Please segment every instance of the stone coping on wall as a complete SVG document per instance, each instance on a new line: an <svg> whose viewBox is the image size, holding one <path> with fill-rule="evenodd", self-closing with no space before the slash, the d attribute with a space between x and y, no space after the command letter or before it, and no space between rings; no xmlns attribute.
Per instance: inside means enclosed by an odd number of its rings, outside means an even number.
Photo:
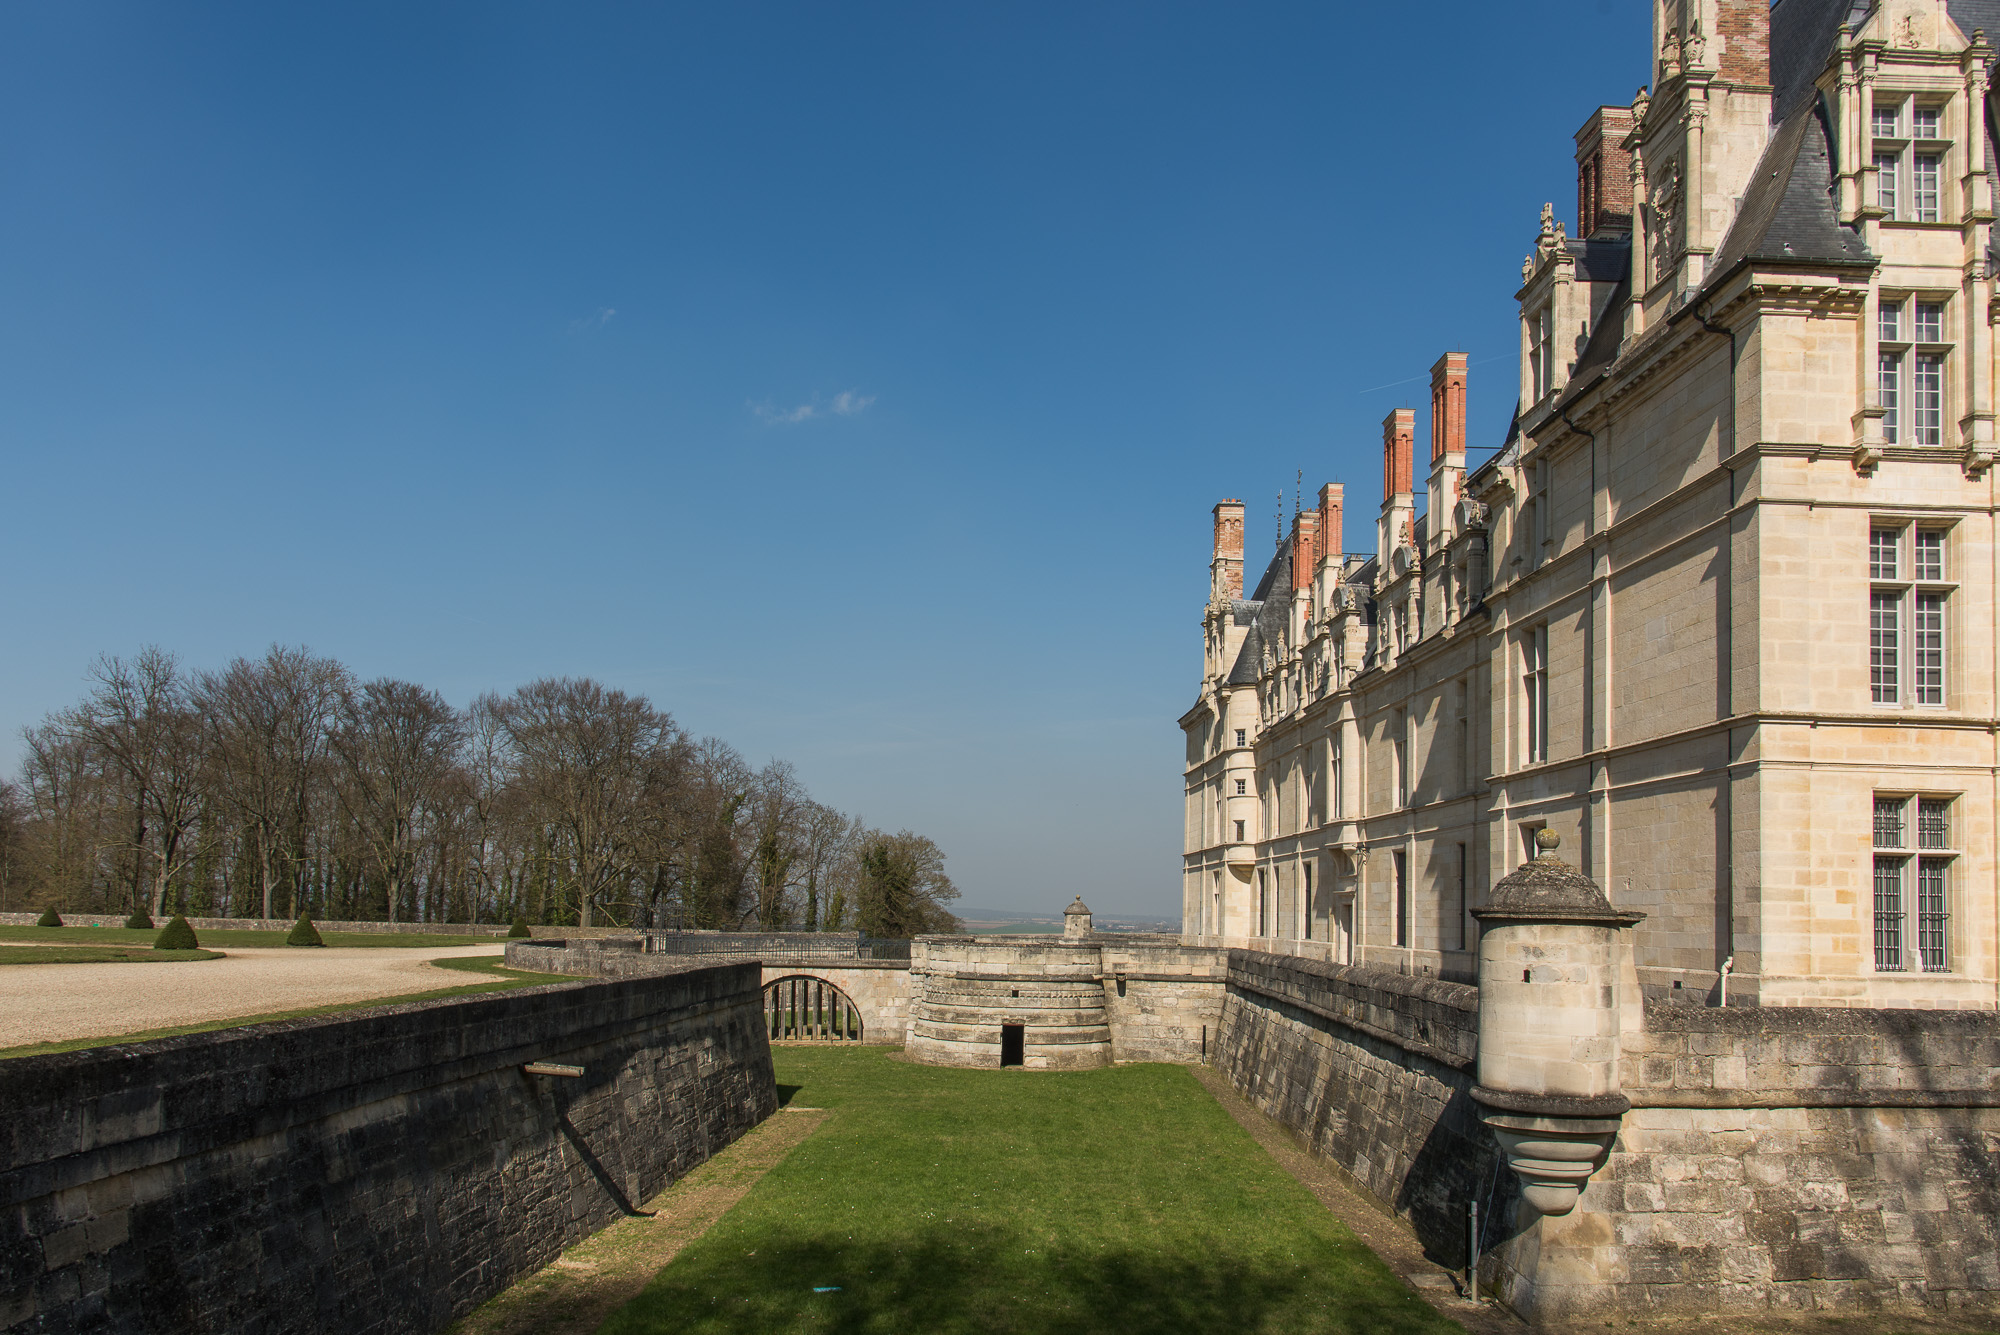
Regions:
<svg viewBox="0 0 2000 1335"><path fill-rule="evenodd" d="M1783 1107L2000 1107L2000 1015L1990 1011L1779 1007L1704 1007L1650 999L1645 1006L1645 1030L1624 1036L1623 1085L1635 1106L1672 1108Z"/></svg>
<svg viewBox="0 0 2000 1335"><path fill-rule="evenodd" d="M568 941L558 938L508 941L505 956L506 966L531 971L600 976L651 976L703 968L724 961L724 957L705 955L652 954L635 950L611 951L587 949L571 954ZM759 965L765 968L797 968L810 972L857 970L908 971L908 961L895 960L847 959L818 957L790 958L774 955L754 955L743 959L729 958L726 962Z"/></svg>
<svg viewBox="0 0 2000 1335"><path fill-rule="evenodd" d="M1368 966L1330 964L1297 956L1232 949L1228 953L1227 980L1230 988L1280 1002L1381 1041L1390 1043L1468 1074L1477 1063L1478 989L1467 985L1399 974Z"/></svg>
<svg viewBox="0 0 2000 1335"><path fill-rule="evenodd" d="M755 966L730 962L649 978L550 984L494 995L386 1005L380 1008L7 1060L0 1086L0 1209L107 1172L97 1159L114 1155L116 1171L127 1171L282 1130L299 1116L322 1118L343 1105L356 1106L539 1059L551 1043L568 1051L622 1038L636 1026L734 1003L761 987Z"/></svg>

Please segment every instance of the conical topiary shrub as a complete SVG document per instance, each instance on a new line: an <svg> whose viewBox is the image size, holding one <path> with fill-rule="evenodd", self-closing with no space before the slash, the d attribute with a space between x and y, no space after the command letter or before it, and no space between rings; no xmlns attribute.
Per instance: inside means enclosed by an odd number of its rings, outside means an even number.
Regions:
<svg viewBox="0 0 2000 1335"><path fill-rule="evenodd" d="M510 938L526 938L531 937L531 931L524 915L517 913L514 917L507 935Z"/></svg>
<svg viewBox="0 0 2000 1335"><path fill-rule="evenodd" d="M286 940L287 946L306 947L319 947L325 944L308 914L302 913L291 929Z"/></svg>
<svg viewBox="0 0 2000 1335"><path fill-rule="evenodd" d="M200 948L195 931L183 915L176 914L160 932L154 943L154 948L164 950L191 950Z"/></svg>
<svg viewBox="0 0 2000 1335"><path fill-rule="evenodd" d="M37 927L62 927L64 924L54 905L50 904L36 922Z"/></svg>
<svg viewBox="0 0 2000 1335"><path fill-rule="evenodd" d="M124 928L129 929L151 930L155 925L153 919L144 909L134 911L124 922Z"/></svg>

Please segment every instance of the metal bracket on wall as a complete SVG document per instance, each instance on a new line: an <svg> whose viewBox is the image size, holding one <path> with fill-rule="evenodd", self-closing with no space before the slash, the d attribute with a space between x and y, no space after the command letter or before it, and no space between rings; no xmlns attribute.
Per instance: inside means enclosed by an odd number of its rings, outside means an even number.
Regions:
<svg viewBox="0 0 2000 1335"><path fill-rule="evenodd" d="M552 1063L535 1062L526 1064L522 1067L523 1073L532 1076L549 1076L579 1078L585 1075L585 1068L581 1066Z"/></svg>

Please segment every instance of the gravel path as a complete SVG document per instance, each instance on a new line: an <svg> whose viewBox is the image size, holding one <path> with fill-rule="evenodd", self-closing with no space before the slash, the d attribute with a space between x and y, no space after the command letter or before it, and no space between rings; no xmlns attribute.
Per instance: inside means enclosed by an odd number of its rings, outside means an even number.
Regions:
<svg viewBox="0 0 2000 1335"><path fill-rule="evenodd" d="M43 1042L117 1035L266 1013L374 999L487 981L479 976L430 967L432 958L501 955L502 947L479 945L418 950L407 948L226 948L223 959L177 963L42 964L0 967L0 1048Z"/></svg>

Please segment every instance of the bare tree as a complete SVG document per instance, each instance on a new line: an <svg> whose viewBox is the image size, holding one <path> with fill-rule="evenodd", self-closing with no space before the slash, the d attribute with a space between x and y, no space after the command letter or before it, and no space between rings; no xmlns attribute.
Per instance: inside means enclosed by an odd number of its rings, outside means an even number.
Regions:
<svg viewBox="0 0 2000 1335"><path fill-rule="evenodd" d="M817 802L804 802L799 818L800 878L804 899L803 929L808 932L838 930L838 924L826 921L834 893L852 880L851 865L864 827L859 819Z"/></svg>
<svg viewBox="0 0 2000 1335"><path fill-rule="evenodd" d="M340 692L337 723L329 741L341 778L335 789L344 808L351 816L385 884L388 922L397 922L403 895L417 861L420 835L458 770L466 730L464 720L439 694L414 683L380 679Z"/></svg>
<svg viewBox="0 0 2000 1335"><path fill-rule="evenodd" d="M757 924L761 931L780 931L786 926L790 916L790 898L801 856L799 819L805 794L791 765L775 759L756 775L747 793L750 830L754 840L749 860Z"/></svg>
<svg viewBox="0 0 2000 1335"><path fill-rule="evenodd" d="M591 679L539 679L488 705L505 737L513 776L536 818L548 830L548 865L565 898L574 901L580 926L592 926L600 909L632 898L631 889L653 846L650 797L670 782L686 740L671 718L644 698L605 688Z"/></svg>
<svg viewBox="0 0 2000 1335"><path fill-rule="evenodd" d="M330 726L351 674L334 660L315 657L306 649L273 645L263 660L235 659L223 672L203 674L197 685L197 703L213 730L214 755L221 796L237 810L255 842L263 918L272 917L278 863L290 861L295 904L304 876L305 828Z"/></svg>

